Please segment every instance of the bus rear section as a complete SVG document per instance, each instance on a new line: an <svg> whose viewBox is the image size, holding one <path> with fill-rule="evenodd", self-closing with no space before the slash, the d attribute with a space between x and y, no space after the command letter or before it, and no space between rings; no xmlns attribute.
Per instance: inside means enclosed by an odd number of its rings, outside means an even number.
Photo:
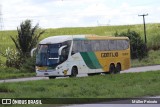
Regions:
<svg viewBox="0 0 160 107"><path fill-rule="evenodd" d="M86 39L79 39L73 40L73 49L74 53L79 53L80 57L81 55L80 62L82 63L79 68L82 68L87 71L86 72L82 71L84 70L78 71L84 73L88 73L89 75L99 73L120 73L120 71L125 70L130 68L130 46L129 39L126 37L117 37L93 36L89 36L91 37L86 37ZM84 65L86 66L81 66Z"/></svg>

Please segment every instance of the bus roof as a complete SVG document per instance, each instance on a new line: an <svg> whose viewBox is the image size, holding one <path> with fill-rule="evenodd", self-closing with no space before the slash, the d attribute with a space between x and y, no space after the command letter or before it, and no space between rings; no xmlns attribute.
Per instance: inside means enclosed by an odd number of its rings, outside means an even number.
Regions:
<svg viewBox="0 0 160 107"><path fill-rule="evenodd" d="M93 40L104 40L108 39L106 40L115 39L130 39L127 37L120 37L108 36L104 36L90 35L86 35L86 39Z"/></svg>
<svg viewBox="0 0 160 107"><path fill-rule="evenodd" d="M113 39L128 39L128 37L119 37L105 36L91 35L61 35L57 36L51 36L46 38L42 40L41 40L39 44L50 44L59 43L70 40L106 40L110 39L108 40Z"/></svg>

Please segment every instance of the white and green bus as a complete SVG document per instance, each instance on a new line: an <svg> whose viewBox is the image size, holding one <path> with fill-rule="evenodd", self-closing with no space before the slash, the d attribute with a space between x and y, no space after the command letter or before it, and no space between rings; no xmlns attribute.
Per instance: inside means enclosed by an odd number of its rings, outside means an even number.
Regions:
<svg viewBox="0 0 160 107"><path fill-rule="evenodd" d="M129 69L130 67L130 46L129 39L126 37L109 37L105 36L87 35L65 35L61 36L54 36L46 38L39 42L38 47L35 49L37 50L36 55L36 72L37 76L43 76L47 77L52 78L67 76L74 77L78 75L76 74L86 74L91 75L103 73L118 73L122 70Z"/></svg>

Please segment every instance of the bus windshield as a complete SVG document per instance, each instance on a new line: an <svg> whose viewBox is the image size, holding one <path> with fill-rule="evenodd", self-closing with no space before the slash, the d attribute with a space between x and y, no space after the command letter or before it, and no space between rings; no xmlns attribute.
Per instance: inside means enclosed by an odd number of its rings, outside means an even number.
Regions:
<svg viewBox="0 0 160 107"><path fill-rule="evenodd" d="M38 46L38 49L36 57L36 64L37 66L41 66L56 67L58 65L59 61L59 56L58 52L60 47L61 47L62 44L60 43L56 44L42 44Z"/></svg>

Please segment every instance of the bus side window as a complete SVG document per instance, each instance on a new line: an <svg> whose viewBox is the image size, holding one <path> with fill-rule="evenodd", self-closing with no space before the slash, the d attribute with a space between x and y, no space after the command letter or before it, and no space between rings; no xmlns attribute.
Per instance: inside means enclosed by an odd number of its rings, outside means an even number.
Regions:
<svg viewBox="0 0 160 107"><path fill-rule="evenodd" d="M74 39L73 44L71 55L72 55L78 52L81 52L82 50L81 44L81 40L75 40Z"/></svg>
<svg viewBox="0 0 160 107"><path fill-rule="evenodd" d="M124 49L128 49L129 47L129 40L123 40L124 45Z"/></svg>
<svg viewBox="0 0 160 107"><path fill-rule="evenodd" d="M82 52L91 52L92 50L91 44L90 40L82 40L82 44L81 42L82 46Z"/></svg>
<svg viewBox="0 0 160 107"><path fill-rule="evenodd" d="M91 41L92 52L93 51L100 51L101 50L100 47L100 41L98 40L95 40Z"/></svg>
<svg viewBox="0 0 160 107"><path fill-rule="evenodd" d="M124 50L124 42L123 41L125 40L117 40L117 50Z"/></svg>
<svg viewBox="0 0 160 107"><path fill-rule="evenodd" d="M117 50L124 50L129 48L129 41L127 40L117 40Z"/></svg>
<svg viewBox="0 0 160 107"><path fill-rule="evenodd" d="M63 49L60 57L60 62L63 62L67 60L68 59L68 55L69 51L68 47L67 47Z"/></svg>
<svg viewBox="0 0 160 107"><path fill-rule="evenodd" d="M109 40L100 40L100 50L104 50L105 51L109 50Z"/></svg>
<svg viewBox="0 0 160 107"><path fill-rule="evenodd" d="M109 50L116 50L117 48L117 40L109 40Z"/></svg>

